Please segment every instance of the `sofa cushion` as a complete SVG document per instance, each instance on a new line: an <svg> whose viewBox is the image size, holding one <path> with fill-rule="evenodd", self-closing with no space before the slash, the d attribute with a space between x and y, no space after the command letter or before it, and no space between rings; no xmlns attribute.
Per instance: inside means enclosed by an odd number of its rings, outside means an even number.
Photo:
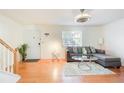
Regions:
<svg viewBox="0 0 124 93"><path fill-rule="evenodd" d="M119 58L107 55L101 54L92 54L100 60L110 62L120 62L122 60Z"/></svg>
<svg viewBox="0 0 124 93"><path fill-rule="evenodd" d="M100 60L98 60L97 63L98 63L105 67L120 67L121 66L121 62L119 61L115 62L117 61L108 62Z"/></svg>

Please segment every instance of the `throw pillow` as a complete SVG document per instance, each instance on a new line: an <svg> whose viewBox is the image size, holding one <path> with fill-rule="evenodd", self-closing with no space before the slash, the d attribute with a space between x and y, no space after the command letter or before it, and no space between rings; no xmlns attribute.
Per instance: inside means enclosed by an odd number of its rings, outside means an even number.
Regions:
<svg viewBox="0 0 124 93"><path fill-rule="evenodd" d="M96 53L96 49L94 47L90 47L92 53Z"/></svg>
<svg viewBox="0 0 124 93"><path fill-rule="evenodd" d="M85 54L87 54L87 51L85 47L82 48L82 53Z"/></svg>
<svg viewBox="0 0 124 93"><path fill-rule="evenodd" d="M87 54L91 54L92 53L90 49L90 47L85 47L87 52Z"/></svg>

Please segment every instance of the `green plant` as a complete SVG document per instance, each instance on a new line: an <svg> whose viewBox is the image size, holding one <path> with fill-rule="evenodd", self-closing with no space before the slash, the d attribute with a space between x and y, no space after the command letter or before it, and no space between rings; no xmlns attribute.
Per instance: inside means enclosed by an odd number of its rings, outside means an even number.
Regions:
<svg viewBox="0 0 124 93"><path fill-rule="evenodd" d="M22 61L26 61L25 60L27 56L27 51L28 45L26 44L22 44L18 49L20 54L22 58Z"/></svg>

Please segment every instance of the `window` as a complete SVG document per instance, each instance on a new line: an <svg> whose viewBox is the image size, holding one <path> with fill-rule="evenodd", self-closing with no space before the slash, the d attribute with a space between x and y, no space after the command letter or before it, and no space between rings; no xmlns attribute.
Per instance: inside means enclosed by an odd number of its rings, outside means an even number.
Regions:
<svg viewBox="0 0 124 93"><path fill-rule="evenodd" d="M63 31L62 34L62 38L64 46L82 46L82 32L80 31Z"/></svg>

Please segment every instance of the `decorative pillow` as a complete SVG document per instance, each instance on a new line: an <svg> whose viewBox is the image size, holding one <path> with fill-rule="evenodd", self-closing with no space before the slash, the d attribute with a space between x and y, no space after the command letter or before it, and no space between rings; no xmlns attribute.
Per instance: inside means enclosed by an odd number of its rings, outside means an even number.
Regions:
<svg viewBox="0 0 124 93"><path fill-rule="evenodd" d="M87 54L87 51L85 47L82 48L82 53L85 54Z"/></svg>
<svg viewBox="0 0 124 93"><path fill-rule="evenodd" d="M94 47L90 47L90 49L92 53L96 53L96 49Z"/></svg>
<svg viewBox="0 0 124 93"><path fill-rule="evenodd" d="M92 53L90 49L90 47L85 47L87 52L87 54L91 54Z"/></svg>

